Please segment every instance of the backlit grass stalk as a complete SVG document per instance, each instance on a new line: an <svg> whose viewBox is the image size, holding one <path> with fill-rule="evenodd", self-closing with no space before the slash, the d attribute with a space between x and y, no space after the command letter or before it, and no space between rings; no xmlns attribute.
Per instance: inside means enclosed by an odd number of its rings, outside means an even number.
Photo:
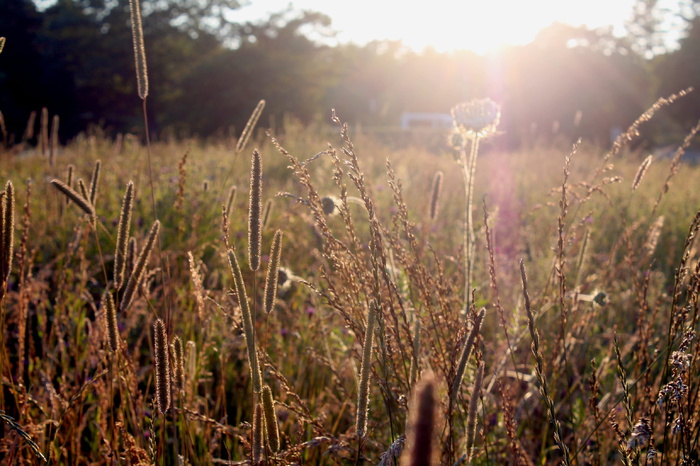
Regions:
<svg viewBox="0 0 700 466"><path fill-rule="evenodd" d="M474 385L469 405L466 435L466 447L467 463L470 465L473 457L474 444L476 427L477 409L484 378L484 362L482 361L478 366L474 382Z"/></svg>
<svg viewBox="0 0 700 466"><path fill-rule="evenodd" d="M437 464L437 447L435 439L437 432L437 416L436 389L433 376L429 375L421 381L415 389L414 400L411 405L413 410L407 442L407 448L402 456L401 466L420 466Z"/></svg>
<svg viewBox="0 0 700 466"><path fill-rule="evenodd" d="M356 420L356 433L358 438L362 439L366 435L369 395L369 384L370 372L372 361L372 353L374 341L375 328L377 321L377 314L379 310L377 304L374 300L370 302L366 328L365 332L361 365Z"/></svg>
<svg viewBox="0 0 700 466"><path fill-rule="evenodd" d="M265 314L269 314L273 310L277 291L279 269L280 265L281 253L282 234L281 230L277 230L273 239L265 284L265 290L264 294L263 307Z"/></svg>
<svg viewBox="0 0 700 466"><path fill-rule="evenodd" d="M105 321L107 333L107 341L109 349L112 353L116 353L120 348L119 334L115 304L111 293L108 290L103 296L102 301L105 313Z"/></svg>
<svg viewBox="0 0 700 466"><path fill-rule="evenodd" d="M259 119L261 115L265 105L265 100L260 100L256 107L252 113L245 127L238 140L235 151L238 153L242 151L246 146Z"/></svg>
<svg viewBox="0 0 700 466"><path fill-rule="evenodd" d="M528 322L528 327L532 341L531 349L536 361L535 372L538 381L541 394L546 407L550 422L554 427L554 440L564 456L562 464L566 466L571 464L569 449L564 443L563 434L560 422L556 419L556 412L553 400L549 395L548 386L544 373L544 360L540 350L538 333L535 328L534 317L531 307L530 299L527 287L527 279L526 272L523 260L521 258L520 267L523 293Z"/></svg>
<svg viewBox="0 0 700 466"><path fill-rule="evenodd" d="M88 199L77 192L60 180L55 179L50 182L54 187L60 191L86 214L90 217L92 225L96 225L96 216L94 208L90 203ZM84 187L81 180L79 180L79 185Z"/></svg>
<svg viewBox="0 0 700 466"><path fill-rule="evenodd" d="M54 115L52 119L50 141L49 160L49 164L52 168L55 162L55 158L58 153L59 139L59 128L60 120L59 115Z"/></svg>
<svg viewBox="0 0 700 466"><path fill-rule="evenodd" d="M468 360L472 352L477 335L479 334L485 313L485 308L482 308L477 316L473 326L462 349L458 365L456 369L455 374L450 401L450 405L453 406L456 404L457 398L462 382Z"/></svg>
<svg viewBox="0 0 700 466"><path fill-rule="evenodd" d="M100 176L101 170L101 161L97 160L95 164L91 179L90 185L89 196L90 203L94 206L96 205L96 198L99 185Z"/></svg>
<svg viewBox="0 0 700 466"><path fill-rule="evenodd" d="M170 367L168 355L168 340L165 325L162 319L158 318L155 323L153 328L154 334L154 347L156 375L156 402L158 410L161 414L165 414L169 408L171 400L170 391Z"/></svg>
<svg viewBox="0 0 700 466"><path fill-rule="evenodd" d="M114 266L114 279L115 287L118 291L123 285L126 266L127 252L127 245L129 237L133 203L133 191L134 189L133 182L129 181L127 185L125 194L123 199L118 226L116 244L116 248Z"/></svg>
<svg viewBox="0 0 700 466"><path fill-rule="evenodd" d="M252 464L255 465L259 464L262 460L264 448L263 408L261 403L256 403L254 410L254 413L252 427Z"/></svg>
<svg viewBox="0 0 700 466"><path fill-rule="evenodd" d="M246 343L254 393L259 393L262 388L262 380L256 348L252 317L244 282L240 267L234 252L230 249L228 252L229 263L234 280L235 289L243 319L244 329L244 335Z"/></svg>
<svg viewBox="0 0 700 466"><path fill-rule="evenodd" d="M0 279L3 289L5 288L9 279L13 261L14 233L14 207L15 201L14 188L12 182L8 181L5 185L2 214L2 253L0 256L1 263L0 264Z"/></svg>
<svg viewBox="0 0 700 466"><path fill-rule="evenodd" d="M185 388L185 380L184 357L184 350L182 341L180 337L176 336L173 340L172 348L173 352L174 373L173 380L175 385L175 389L178 394L182 393Z"/></svg>
<svg viewBox="0 0 700 466"><path fill-rule="evenodd" d="M262 231L261 224L261 215L262 207L261 203L262 191L262 163L259 151L256 148L253 152L251 167L249 210L248 240L249 264L252 271L258 271L260 264L260 252Z"/></svg>
<svg viewBox="0 0 700 466"><path fill-rule="evenodd" d="M430 203L429 216L431 221L435 221L438 213L439 205L439 201L441 192L443 177L443 173L439 171L435 173L432 185L431 194L431 199Z"/></svg>
<svg viewBox="0 0 700 466"><path fill-rule="evenodd" d="M280 448L280 440L279 429L274 407L274 402L270 387L266 385L262 389L262 402L264 414L264 419L265 431L267 443L271 451L274 453L278 452Z"/></svg>
<svg viewBox="0 0 700 466"><path fill-rule="evenodd" d="M157 219L152 226L146 241L134 265L133 271L131 273L125 290L120 303L120 311L125 312L128 308L133 300L139 285L143 277L146 266L147 263L160 229L160 223Z"/></svg>
<svg viewBox="0 0 700 466"><path fill-rule="evenodd" d="M148 75L142 24L140 6L139 0L129 0L132 36L133 42L138 92L139 97L144 101L148 95Z"/></svg>

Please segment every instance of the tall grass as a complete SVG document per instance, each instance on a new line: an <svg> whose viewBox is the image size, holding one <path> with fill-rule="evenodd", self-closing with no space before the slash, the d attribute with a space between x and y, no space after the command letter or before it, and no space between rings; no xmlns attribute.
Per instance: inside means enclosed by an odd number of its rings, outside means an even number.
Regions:
<svg viewBox="0 0 700 466"><path fill-rule="evenodd" d="M487 139L479 141L479 168L458 170L447 146L441 155L418 148L391 151L369 137L355 134L334 114L337 136L328 145L317 129L290 121L276 134L256 139L252 169L224 143L153 142L153 198L158 220L136 190L146 147L125 136L120 149L97 165L96 154L114 150L112 140L90 133L57 150L53 167L39 159L10 157L13 147L0 151L0 168L12 181L3 180L1 252L3 328L0 455L12 464L32 464L40 454L53 464L222 464L248 461L257 464L458 464L694 464L700 436L697 330L700 282L697 210L700 200L693 184L699 169L681 158L697 129L680 143L677 156L669 160L624 148L643 128L645 115L613 148L542 146L530 151L500 152ZM68 171L73 179L93 179L80 193L64 181L39 182ZM262 179L268 193L283 193L262 222ZM250 202L237 202L231 186L243 185L252 179ZM472 199L482 199L483 216L472 213ZM162 246L158 262L150 259L158 238ZM249 269L238 262L250 247ZM256 279L261 266L267 271L264 286ZM187 152L186 178L178 164ZM27 178L34 179L32 195L23 186ZM222 205L227 225L222 236Z"/></svg>

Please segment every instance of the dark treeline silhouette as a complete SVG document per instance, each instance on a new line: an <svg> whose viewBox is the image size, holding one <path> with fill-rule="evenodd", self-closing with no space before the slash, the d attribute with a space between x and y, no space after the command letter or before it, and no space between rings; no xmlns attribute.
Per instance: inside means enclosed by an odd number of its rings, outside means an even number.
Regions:
<svg viewBox="0 0 700 466"><path fill-rule="evenodd" d="M169 2L145 0L142 5L150 86L148 104L155 135L167 131L176 135L210 137L241 129L259 99L268 101L262 124L279 125L288 114L306 123L328 118L330 108L336 108L344 120L371 128L397 127L403 112L447 113L453 104L474 97L489 97L502 103L504 142L516 145L558 133L559 137L607 141L612 128L626 126L659 97L700 83L700 20L695 16L687 17L687 34L677 51L646 56L653 44L658 50L658 39L643 36L648 24L623 39L613 36L610 28L594 30L555 24L542 31L533 43L482 56L466 51L446 54L428 50L416 53L395 42L375 42L364 46L346 45L331 47L311 38L329 32L330 19L318 13L285 11L257 24L232 24L216 12L240 6L236 0ZM109 132L140 132L143 125L135 79L128 3L102 0L62 0L41 11L29 0L0 1L0 35L8 39L0 58L0 105L11 139L21 140L29 114L44 107L61 118L60 132L63 142L94 124ZM660 142L691 125L699 116L700 93L696 92L663 115L646 134Z"/></svg>

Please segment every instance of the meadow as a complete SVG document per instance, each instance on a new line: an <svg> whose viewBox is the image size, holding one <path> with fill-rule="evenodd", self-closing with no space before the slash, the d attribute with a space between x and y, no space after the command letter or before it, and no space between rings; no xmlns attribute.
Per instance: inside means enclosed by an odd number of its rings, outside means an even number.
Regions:
<svg viewBox="0 0 700 466"><path fill-rule="evenodd" d="M700 169L682 158L695 129L670 157L655 157L632 147L650 114L645 114L610 147L560 141L507 152L497 148L498 134L480 140L479 156L466 154L470 144L429 150L417 145L392 148L332 117L331 127L304 126L291 119L273 131L250 127L239 139L142 141L131 134L110 138L95 128L63 147L51 141L48 120L41 121L35 150L22 143L0 151L3 181L0 268L3 282L0 357L2 368L0 457L5 464L431 464L697 464L700 431L697 326L700 277L696 180ZM474 161L473 194L469 194L469 169ZM670 104L662 99L650 113Z"/></svg>

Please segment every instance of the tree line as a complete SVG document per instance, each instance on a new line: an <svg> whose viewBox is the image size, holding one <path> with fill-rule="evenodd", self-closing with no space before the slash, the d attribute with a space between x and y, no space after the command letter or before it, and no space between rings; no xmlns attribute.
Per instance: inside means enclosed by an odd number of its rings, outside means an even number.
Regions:
<svg viewBox="0 0 700 466"><path fill-rule="evenodd" d="M612 127L628 125L659 97L694 85L699 89L664 114L647 134L661 142L692 125L699 116L700 82L700 24L693 1L687 1L686 32L677 50L667 51L660 46L658 24L651 12L640 14L657 2L639 0L635 8L638 16L626 37L616 37L610 28L592 29L555 24L544 30L529 45L509 47L484 56L468 52L439 53L433 50L411 51L398 42L373 42L363 46L348 44L331 47L316 38L331 32L330 18L316 12L286 10L258 23L234 24L224 12L240 7L236 0L176 1L142 0L143 21L151 91L148 100L150 123L156 134L167 132L183 137L212 137L241 129L259 99L268 101L262 125L281 125L288 115L307 123L327 120L331 108L336 108L344 120L369 128L396 127L403 112L447 112L456 102L485 96L502 103L504 141L515 145L540 137L559 135L606 141ZM140 132L143 124L136 88L128 3L105 0L61 0L42 10L29 0L5 0L0 3L0 35L7 38L0 60L0 107L10 139L21 141L30 112L46 107L52 115L60 115L60 138L65 141L95 124L109 133Z"/></svg>

